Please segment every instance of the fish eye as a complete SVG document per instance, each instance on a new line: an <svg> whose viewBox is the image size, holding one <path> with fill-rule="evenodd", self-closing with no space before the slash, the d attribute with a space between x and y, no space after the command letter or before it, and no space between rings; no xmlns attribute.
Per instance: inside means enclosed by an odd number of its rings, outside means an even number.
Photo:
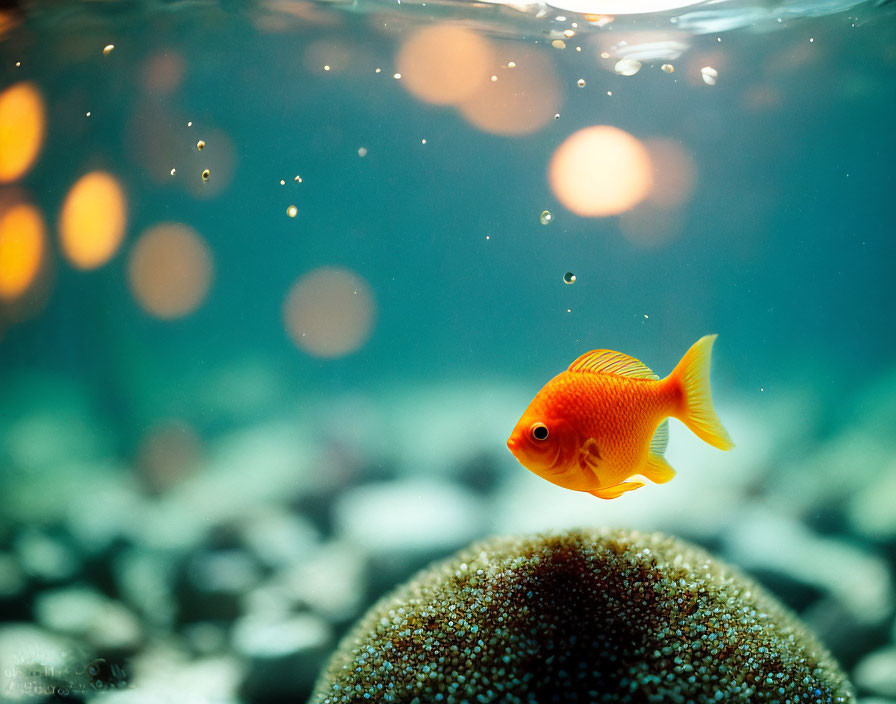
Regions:
<svg viewBox="0 0 896 704"><path fill-rule="evenodd" d="M549 432L547 426L540 422L535 422L530 428L530 433L533 439L540 442L545 440L548 438Z"/></svg>

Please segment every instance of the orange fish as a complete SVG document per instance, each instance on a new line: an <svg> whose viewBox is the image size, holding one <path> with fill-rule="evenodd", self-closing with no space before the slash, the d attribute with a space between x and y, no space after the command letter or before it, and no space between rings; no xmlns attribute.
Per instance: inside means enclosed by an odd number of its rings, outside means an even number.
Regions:
<svg viewBox="0 0 896 704"><path fill-rule="evenodd" d="M709 381L711 351L716 335L701 338L691 347L668 377L661 379L637 359L612 350L594 350L579 357L563 372L547 383L528 406L507 441L508 448L523 466L551 482L569 489L587 492L604 499L616 498L625 492L644 486L643 482L625 480L637 474L655 483L665 483L676 474L663 456L668 440L668 417L676 417L701 439L722 450L732 449L733 443L713 409Z"/></svg>

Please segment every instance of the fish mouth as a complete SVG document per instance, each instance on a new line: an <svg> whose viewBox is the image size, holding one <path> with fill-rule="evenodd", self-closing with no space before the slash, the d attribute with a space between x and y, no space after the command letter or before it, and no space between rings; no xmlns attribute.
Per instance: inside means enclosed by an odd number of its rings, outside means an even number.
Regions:
<svg viewBox="0 0 896 704"><path fill-rule="evenodd" d="M506 443L509 450L513 453L517 445L517 441L515 437L512 436L507 439Z"/></svg>

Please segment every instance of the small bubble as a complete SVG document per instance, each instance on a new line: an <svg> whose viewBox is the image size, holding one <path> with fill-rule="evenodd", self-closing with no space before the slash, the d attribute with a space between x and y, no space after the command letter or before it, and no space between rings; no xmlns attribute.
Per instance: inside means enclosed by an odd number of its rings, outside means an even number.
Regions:
<svg viewBox="0 0 896 704"><path fill-rule="evenodd" d="M15 64L16 67L21 67L21 61L17 61Z"/></svg>
<svg viewBox="0 0 896 704"><path fill-rule="evenodd" d="M568 285L575 283L577 278L574 273L567 271L563 276L563 282Z"/></svg>
<svg viewBox="0 0 896 704"><path fill-rule="evenodd" d="M566 48L566 44L563 40L557 39L552 41L552 46L555 48L560 49L564 49Z"/></svg>
<svg viewBox="0 0 896 704"><path fill-rule="evenodd" d="M547 210L543 210L540 215L540 221L542 225L547 225L551 223L553 219L552 214Z"/></svg>
<svg viewBox="0 0 896 704"><path fill-rule="evenodd" d="M612 91L609 91L608 89L607 94L608 96L612 96L613 95Z"/></svg>
<svg viewBox="0 0 896 704"><path fill-rule="evenodd" d="M206 169L202 171L201 176L201 177L203 181L208 181L210 177L210 169Z"/></svg>
<svg viewBox="0 0 896 704"><path fill-rule="evenodd" d="M554 116L555 121L556 120L560 118L560 113L556 113Z"/></svg>
<svg viewBox="0 0 896 704"><path fill-rule="evenodd" d="M108 44L103 48L102 52L104 56L109 56L107 55L111 54L114 49L115 48L113 44Z"/></svg>
<svg viewBox="0 0 896 704"><path fill-rule="evenodd" d="M566 29L563 34L567 38L571 38L575 35L575 31L571 29Z"/></svg>
<svg viewBox="0 0 896 704"><path fill-rule="evenodd" d="M290 205L287 209L286 214L291 218L293 218L297 216L298 210L296 206L294 205Z"/></svg>
<svg viewBox="0 0 896 704"><path fill-rule="evenodd" d="M328 65L324 65L323 68L324 71L330 71L331 67Z"/></svg>
<svg viewBox="0 0 896 704"><path fill-rule="evenodd" d="M358 150L358 155L363 158L367 155L368 151L365 147L360 147Z"/></svg>
<svg viewBox="0 0 896 704"><path fill-rule="evenodd" d="M280 185L283 186L285 186L285 180L281 179L280 181Z"/></svg>
<svg viewBox="0 0 896 704"><path fill-rule="evenodd" d="M427 142L428 141L424 138L422 139L421 140L421 144L425 145Z"/></svg>
<svg viewBox="0 0 896 704"><path fill-rule="evenodd" d="M401 73L397 73L397 72L393 74L393 78L397 80L400 80L402 76L401 77Z"/></svg>
<svg viewBox="0 0 896 704"><path fill-rule="evenodd" d="M381 67L380 69L379 67L375 69L375 73L379 74L380 72L381 74Z"/></svg>
<svg viewBox="0 0 896 704"><path fill-rule="evenodd" d="M667 73L673 73L675 69L673 65L669 63L666 63L661 66L662 71L666 72Z"/></svg>
<svg viewBox="0 0 896 704"><path fill-rule="evenodd" d="M192 121L189 121L187 124L188 127L192 127Z"/></svg>
<svg viewBox="0 0 896 704"><path fill-rule="evenodd" d="M293 180L297 183L302 183L302 179L300 175L296 175Z"/></svg>
<svg viewBox="0 0 896 704"><path fill-rule="evenodd" d="M601 51L600 57L604 59L609 59L610 57L610 53L605 51L603 51L602 53Z"/></svg>
<svg viewBox="0 0 896 704"><path fill-rule="evenodd" d="M707 65L706 67L701 68L701 73L704 83L711 86L716 84L718 73L716 69Z"/></svg>
<svg viewBox="0 0 896 704"><path fill-rule="evenodd" d="M170 171L170 175L173 176L176 174L176 169L174 168L173 167Z"/></svg>
<svg viewBox="0 0 896 704"><path fill-rule="evenodd" d="M491 77L491 81L494 82L496 82L498 79L497 75L492 75Z"/></svg>
<svg viewBox="0 0 896 704"><path fill-rule="evenodd" d="M586 86L586 82L584 78L581 78L577 80L577 84L580 88Z"/></svg>
<svg viewBox="0 0 896 704"><path fill-rule="evenodd" d="M513 61L509 61L507 65L508 68L512 68L511 69L516 67L516 63Z"/></svg>
<svg viewBox="0 0 896 704"><path fill-rule="evenodd" d="M206 144L205 144L204 140L199 140L196 145L197 150L201 151L205 148Z"/></svg>
<svg viewBox="0 0 896 704"><path fill-rule="evenodd" d="M91 111L87 111L85 114L86 117L90 117L91 115Z"/></svg>
<svg viewBox="0 0 896 704"><path fill-rule="evenodd" d="M485 239L488 240L490 240L490 235L486 235Z"/></svg>

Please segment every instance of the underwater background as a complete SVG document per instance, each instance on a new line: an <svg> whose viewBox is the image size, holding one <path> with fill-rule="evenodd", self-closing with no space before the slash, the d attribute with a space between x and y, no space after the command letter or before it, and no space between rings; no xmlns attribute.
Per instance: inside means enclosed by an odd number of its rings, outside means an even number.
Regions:
<svg viewBox="0 0 896 704"><path fill-rule="evenodd" d="M0 702L303 702L340 637L374 601L424 566L482 537L578 527L657 529L695 543L751 575L800 615L846 670L864 704L896 703L896 399L895 16L889 2L621 2L513 3L268 0L264 2L5 2L0 22ZM608 502L554 486L519 466L504 443L540 386L588 349L607 348L631 354L665 377L695 339L717 332L712 378L715 407L737 446L728 454L712 449L674 421L667 456L679 475Z"/></svg>

